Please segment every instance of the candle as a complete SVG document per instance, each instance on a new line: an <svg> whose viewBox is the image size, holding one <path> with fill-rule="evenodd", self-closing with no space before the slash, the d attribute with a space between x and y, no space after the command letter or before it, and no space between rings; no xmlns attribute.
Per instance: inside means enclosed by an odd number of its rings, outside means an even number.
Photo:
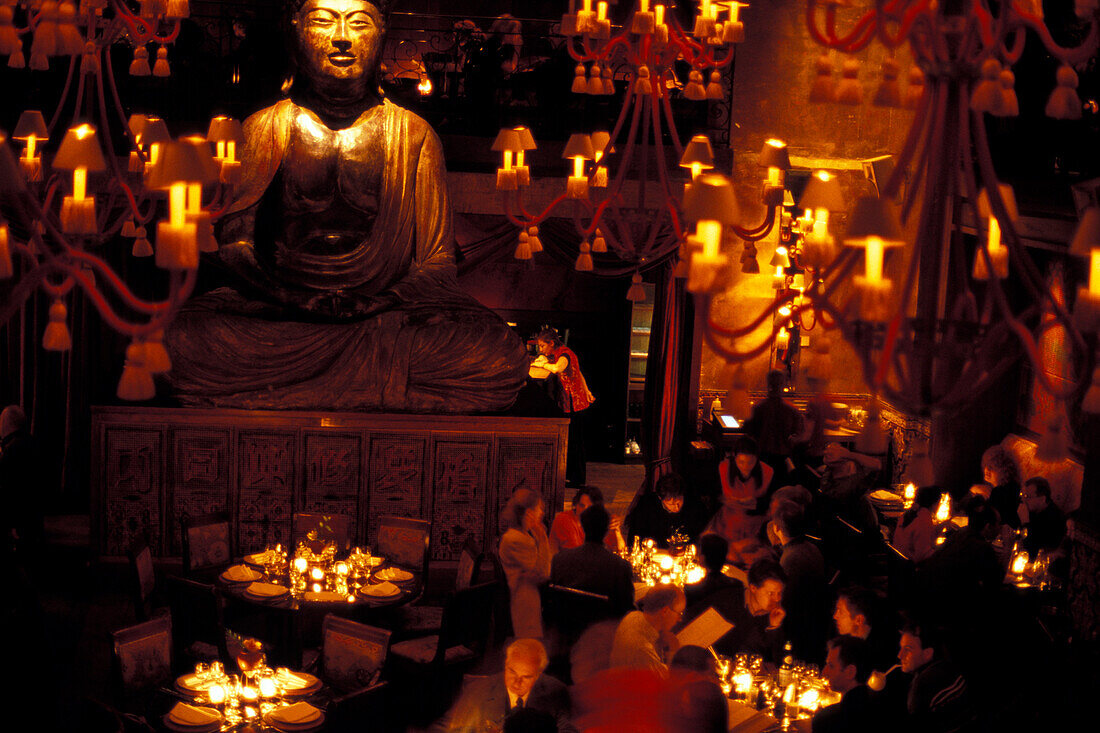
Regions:
<svg viewBox="0 0 1100 733"><path fill-rule="evenodd" d="M1100 248L1095 247L1090 249L1090 262L1088 291L1091 296L1100 297Z"/></svg>
<svg viewBox="0 0 1100 733"><path fill-rule="evenodd" d="M322 568L314 566L310 571L310 576L313 580L318 582L324 579L324 571Z"/></svg>
<svg viewBox="0 0 1100 733"><path fill-rule="evenodd" d="M866 239L866 253L865 272L866 282L873 284L878 283L882 281L884 243L882 238L871 236Z"/></svg>
<svg viewBox="0 0 1100 733"><path fill-rule="evenodd" d="M269 677L262 677L259 682L259 691L262 696L266 698L274 697L277 693L276 687L273 679Z"/></svg>
<svg viewBox="0 0 1100 733"><path fill-rule="evenodd" d="M1026 569L1029 561L1029 557L1027 552L1020 552L1013 559L1011 567L1011 572L1017 575L1022 575Z"/></svg>
<svg viewBox="0 0 1100 733"><path fill-rule="evenodd" d="M655 22L658 27L664 26L665 22L664 18L665 12L665 7L663 4L659 4L654 7L655 15Z"/></svg>
<svg viewBox="0 0 1100 733"><path fill-rule="evenodd" d="M210 703L215 704L220 704L225 700L226 694L225 688L220 684L215 684L208 689L208 695Z"/></svg>
<svg viewBox="0 0 1100 733"><path fill-rule="evenodd" d="M949 520L951 515L950 495L946 492L942 494L936 513L935 518L937 522L945 522Z"/></svg>
<svg viewBox="0 0 1100 733"><path fill-rule="evenodd" d="M602 1L597 3L597 20L602 21L606 20L607 18L608 3L606 1Z"/></svg>
<svg viewBox="0 0 1100 733"><path fill-rule="evenodd" d="M294 569L299 573L305 573L308 567L308 563L305 558L300 557L294 559L293 565Z"/></svg>
<svg viewBox="0 0 1100 733"><path fill-rule="evenodd" d="M904 500L903 504L905 509L909 509L915 499L916 487L911 481L904 488L903 496Z"/></svg>

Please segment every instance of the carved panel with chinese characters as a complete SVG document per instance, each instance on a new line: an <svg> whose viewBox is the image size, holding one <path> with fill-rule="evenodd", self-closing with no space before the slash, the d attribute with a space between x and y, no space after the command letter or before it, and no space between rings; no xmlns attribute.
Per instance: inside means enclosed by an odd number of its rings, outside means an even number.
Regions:
<svg viewBox="0 0 1100 733"><path fill-rule="evenodd" d="M373 540L377 535L378 522L381 516L396 516L412 518L423 518L423 491L425 476L426 437L413 435L375 435L371 437L369 472L368 540Z"/></svg>
<svg viewBox="0 0 1100 733"><path fill-rule="evenodd" d="M182 551L180 522L194 516L228 510L230 489L230 432L224 429L194 430L170 430L172 480L169 486L168 506L170 520L167 529L170 540L170 554L175 555Z"/></svg>
<svg viewBox="0 0 1100 733"><path fill-rule="evenodd" d="M497 488L498 514L516 489L524 488L540 493L550 506L557 507L561 505L562 497L555 494L555 470L559 455L553 442L542 438L509 437L498 439Z"/></svg>
<svg viewBox="0 0 1100 733"><path fill-rule="evenodd" d="M361 437L356 435L306 432L303 437L305 445L305 459L302 500L298 510L323 514L339 514L348 518L348 536L354 539L359 536L359 500L362 462Z"/></svg>
<svg viewBox="0 0 1100 733"><path fill-rule="evenodd" d="M432 481L434 501L432 511L432 531L430 549L432 560L456 560L464 543L471 534L481 546L484 542L487 484L490 444L481 436L449 436L435 441Z"/></svg>
<svg viewBox="0 0 1100 733"><path fill-rule="evenodd" d="M238 551L242 553L256 552L276 543L290 544L296 461L296 433L241 431L237 442L238 483Z"/></svg>
<svg viewBox="0 0 1100 733"><path fill-rule="evenodd" d="M112 426L105 431L104 440L105 461L102 467L104 484L105 520L105 550L110 555L125 555L135 538L144 537L155 554L161 549L163 437L161 431L154 429L132 429Z"/></svg>

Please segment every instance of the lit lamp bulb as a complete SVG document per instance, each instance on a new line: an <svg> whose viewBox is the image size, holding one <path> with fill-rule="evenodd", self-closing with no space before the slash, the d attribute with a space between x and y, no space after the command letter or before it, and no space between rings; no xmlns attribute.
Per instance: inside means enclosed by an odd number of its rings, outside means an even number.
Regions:
<svg viewBox="0 0 1100 733"><path fill-rule="evenodd" d="M220 166L219 179L222 183L234 185L239 184L241 179L241 162L236 159L236 151L237 145L244 141L243 129L239 120L225 116L217 116L211 120L206 139L215 144L215 150L214 157Z"/></svg>
<svg viewBox="0 0 1100 733"><path fill-rule="evenodd" d="M829 263L834 255L833 249L834 241L828 230L829 212L844 210L844 202L839 183L836 177L826 171L818 170L810 177L797 206L805 211L805 216L799 220L800 229L804 234L800 255L800 264L815 269L819 269Z"/></svg>
<svg viewBox="0 0 1100 733"><path fill-rule="evenodd" d="M652 34L656 26L656 20L654 14L649 8L649 0L639 0L639 9L634 13L631 31L636 34Z"/></svg>
<svg viewBox="0 0 1100 733"><path fill-rule="evenodd" d="M906 484L903 491L903 508L907 510L911 507L915 499L916 487L914 483L911 482Z"/></svg>
<svg viewBox="0 0 1100 733"><path fill-rule="evenodd" d="M607 17L608 5L606 1L597 2L596 19L594 29L590 34L597 38L609 38L611 29L611 20Z"/></svg>
<svg viewBox="0 0 1100 733"><path fill-rule="evenodd" d="M592 34L596 29L596 14L592 8L592 0L583 0L583 8L576 13L576 25L578 32Z"/></svg>
<svg viewBox="0 0 1100 733"><path fill-rule="evenodd" d="M809 712L816 711L819 705L819 695L818 690L814 688L810 688L801 694L798 700L798 706L802 711Z"/></svg>
<svg viewBox="0 0 1100 733"><path fill-rule="evenodd" d="M501 128L492 146L492 150L502 153L502 167L498 168L496 186L497 190L506 191L516 190L518 186L517 173L513 166L513 155L522 150L519 135L514 129Z"/></svg>
<svg viewBox="0 0 1100 733"><path fill-rule="evenodd" d="M1085 210L1070 245L1070 253L1077 256L1089 258L1089 277L1087 287L1079 288L1073 314L1075 323L1080 330L1088 332L1100 331L1100 207L1092 206Z"/></svg>
<svg viewBox="0 0 1100 733"><path fill-rule="evenodd" d="M1013 558L1011 566L1011 572L1016 575L1019 576L1023 575L1027 567L1029 560L1029 556L1027 552L1021 552L1016 554Z"/></svg>
<svg viewBox="0 0 1100 733"><path fill-rule="evenodd" d="M24 141L26 145L23 154L19 159L20 168L27 181L38 181L42 179L42 164L40 155L37 149L38 140L48 140L48 133L42 113L37 110L26 110L20 116L12 135L13 139Z"/></svg>
<svg viewBox="0 0 1100 733"><path fill-rule="evenodd" d="M516 152L516 160L514 168L516 172L517 182L518 186L526 186L530 184L530 172L525 160L525 152L529 150L534 150L537 146L530 129L525 126L519 126L514 129L519 138L519 148Z"/></svg>
<svg viewBox="0 0 1100 733"><path fill-rule="evenodd" d="M790 167L789 153L786 145L783 141L773 138L765 141L758 164L767 169L767 176L765 182L765 199L769 190L775 188L782 189L785 182L785 173ZM781 197L776 203L777 206L781 201Z"/></svg>
<svg viewBox="0 0 1100 733"><path fill-rule="evenodd" d="M54 167L60 170L71 170L73 174L72 195L64 197L60 215L63 231L72 234L91 234L96 231L95 208L94 197L87 197L87 173L106 170L106 161L99 146L95 128L88 124L82 124L69 129L63 140L53 163Z"/></svg>
<svg viewBox="0 0 1100 733"><path fill-rule="evenodd" d="M584 166L586 161L595 159L595 152L591 136L583 133L574 133L569 139L562 154L563 159L572 159L573 163L572 175L568 177L566 190L568 199L584 199L588 197L589 180L584 173Z"/></svg>
<svg viewBox="0 0 1100 733"><path fill-rule="evenodd" d="M721 38L722 44L730 44L743 42L745 38L744 24L740 21L739 17L740 9L748 5L738 2L732 2L728 4L729 12L729 18L722 28Z"/></svg>
<svg viewBox="0 0 1100 733"><path fill-rule="evenodd" d="M349 574L349 566L344 562L340 562L335 565L335 571L338 576L344 577Z"/></svg>
<svg viewBox="0 0 1100 733"><path fill-rule="evenodd" d="M776 336L776 350L785 350L789 347L790 335L786 327L781 327Z"/></svg>
<svg viewBox="0 0 1100 733"><path fill-rule="evenodd" d="M197 268L199 248L198 227L194 220L188 221L188 210L187 202L189 189L194 199L201 198L201 186L216 181L218 169L206 143L196 144L196 140L182 140L166 144L153 168L147 177L147 185L153 189L167 190L169 197L169 221L158 223L156 241L156 264L164 269L185 270Z"/></svg>
<svg viewBox="0 0 1100 733"><path fill-rule="evenodd" d="M699 39L708 39L716 34L716 23L714 14L712 12L712 0L702 0L695 21L693 32L693 36Z"/></svg>
<svg viewBox="0 0 1100 733"><path fill-rule="evenodd" d="M973 277L977 280L988 280L991 276L990 264L992 267L992 276L1002 280L1008 276L1008 250L1001 244L1001 221L994 215L987 190L983 188L978 197L978 212L980 217L988 222L987 244L988 260L980 247L976 252L973 269ZM1008 184L999 184L998 188L1002 202L1010 219L1015 220L1017 212L1013 189Z"/></svg>
<svg viewBox="0 0 1100 733"><path fill-rule="evenodd" d="M421 78L417 85L417 89L420 95L425 97L431 95L433 89L433 85L430 78L425 73Z"/></svg>
<svg viewBox="0 0 1100 733"><path fill-rule="evenodd" d="M944 492L941 497L935 514L935 521L939 523L947 522L951 516L951 502L950 495L946 492Z"/></svg>
<svg viewBox="0 0 1100 733"><path fill-rule="evenodd" d="M865 276L855 278L855 283L860 290L860 301L861 317L868 321L885 321L888 316L888 302L892 285L891 281L883 277L884 252L887 247L897 247L903 244L900 227L889 201L876 197L863 197L858 200L853 211L845 244L850 247L863 247L865 251Z"/></svg>
<svg viewBox="0 0 1100 733"><path fill-rule="evenodd" d="M680 163L680 167L690 170L691 180L695 181L704 170L711 170L714 166L714 159L713 152L708 136L700 134L693 136L685 148Z"/></svg>
<svg viewBox="0 0 1100 733"><path fill-rule="evenodd" d="M684 201L684 215L686 219L696 221L695 238L700 247L691 253L687 289L691 292L697 293L710 292L723 284L719 276L728 263L728 257L719 251L724 227L734 225L740 217L739 208L730 181L722 175L707 173L699 176L685 192Z"/></svg>

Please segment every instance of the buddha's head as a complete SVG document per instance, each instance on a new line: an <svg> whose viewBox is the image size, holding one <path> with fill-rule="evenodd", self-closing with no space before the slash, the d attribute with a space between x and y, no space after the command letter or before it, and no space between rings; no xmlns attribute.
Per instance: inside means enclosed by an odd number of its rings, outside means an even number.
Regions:
<svg viewBox="0 0 1100 733"><path fill-rule="evenodd" d="M291 22L298 78L322 95L353 96L367 93L377 87L375 78L383 43L389 0L292 0Z"/></svg>

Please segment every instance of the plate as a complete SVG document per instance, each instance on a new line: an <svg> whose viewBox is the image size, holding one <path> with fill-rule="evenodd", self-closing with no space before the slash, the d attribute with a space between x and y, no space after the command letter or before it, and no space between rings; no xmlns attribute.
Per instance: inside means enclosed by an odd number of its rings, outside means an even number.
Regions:
<svg viewBox="0 0 1100 733"><path fill-rule="evenodd" d="M313 675L306 672L296 672L281 667L276 673L274 681L282 690L284 696L293 696L310 694L320 688L322 684L320 679Z"/></svg>
<svg viewBox="0 0 1100 733"><path fill-rule="evenodd" d="M215 680L207 679L200 681L195 673L187 673L177 678L175 685L178 690L189 695L196 695L205 694L208 689L214 684Z"/></svg>
<svg viewBox="0 0 1100 733"><path fill-rule="evenodd" d="M324 721L324 714L318 709L304 702L298 702L289 706L270 711L263 716L265 722L270 726L281 731L299 731L312 730L322 725ZM293 722L280 720L279 713L291 709L300 709L302 720Z"/></svg>
<svg viewBox="0 0 1100 733"><path fill-rule="evenodd" d="M327 603L338 602L347 602L347 596L331 591L306 591L303 595L304 600L311 602L323 602Z"/></svg>
<svg viewBox="0 0 1100 733"><path fill-rule="evenodd" d="M246 564L261 567L265 565L274 563L276 559L276 553L272 549L259 552L244 556L243 560Z"/></svg>
<svg viewBox="0 0 1100 733"><path fill-rule="evenodd" d="M263 600L268 599L279 598L289 593L288 587L267 583L253 582L244 589L244 593L250 597Z"/></svg>
<svg viewBox="0 0 1100 733"><path fill-rule="evenodd" d="M175 722L169 714L164 714L163 719L164 727L169 730L184 733L213 733L220 730L222 721L216 721L208 725L200 726L191 726Z"/></svg>
<svg viewBox="0 0 1100 733"><path fill-rule="evenodd" d="M385 581L398 582L404 582L411 581L414 577L412 573L403 569L394 567L390 567L377 571L374 575L375 578Z"/></svg>
<svg viewBox="0 0 1100 733"><path fill-rule="evenodd" d="M258 580L263 577L263 574L252 568L245 565L233 565L221 573L220 577L223 581L231 583L250 583Z"/></svg>
<svg viewBox="0 0 1100 733"><path fill-rule="evenodd" d="M176 704L170 712L164 716L165 725L173 730L190 731L194 733L217 730L222 726L222 715L213 708L193 706L181 702ZM204 713L214 718L206 722L192 723L179 719L173 715L178 711L184 714L190 713L199 717Z"/></svg>
<svg viewBox="0 0 1100 733"><path fill-rule="evenodd" d="M392 583L386 581L377 584L361 586L357 591L358 595L368 598L379 599L388 599L398 596L402 593L401 589Z"/></svg>

